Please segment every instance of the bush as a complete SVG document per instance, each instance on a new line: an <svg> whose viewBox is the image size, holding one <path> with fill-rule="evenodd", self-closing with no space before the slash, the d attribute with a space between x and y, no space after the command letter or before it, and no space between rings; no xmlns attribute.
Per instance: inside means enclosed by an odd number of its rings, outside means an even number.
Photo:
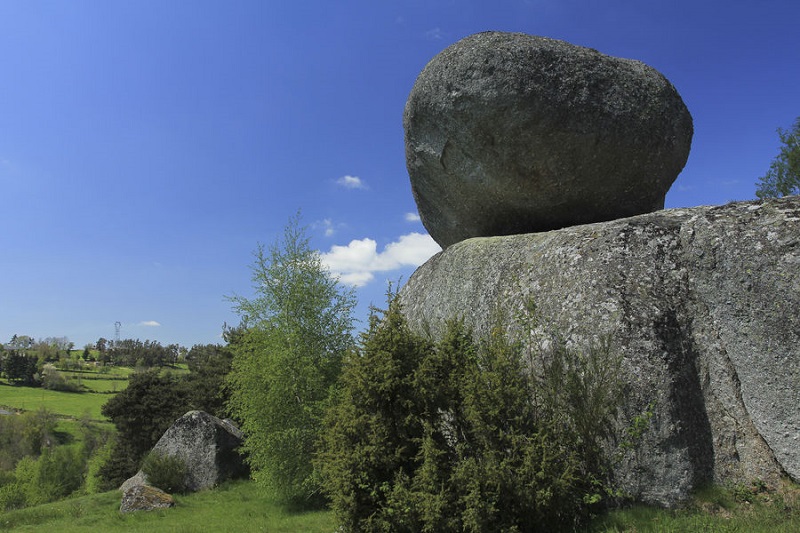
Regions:
<svg viewBox="0 0 800 533"><path fill-rule="evenodd" d="M18 487L24 496L25 505L37 505L54 501L66 497L82 487L85 462L80 451L68 446L60 446L51 450L46 448L40 457L36 458L28 457L23 458L17 465L15 472Z"/></svg>
<svg viewBox="0 0 800 533"><path fill-rule="evenodd" d="M535 354L537 372L532 372L521 343L512 343L498 330L477 342L461 321L451 321L441 341L435 344L411 333L398 304L394 297L382 319L373 316L359 352L347 361L338 398L330 410L316 460L324 488L345 531L551 531L579 527L607 493L602 444L609 435L619 400L618 363L607 344L578 353L554 336L550 341L551 349Z"/></svg>
<svg viewBox="0 0 800 533"><path fill-rule="evenodd" d="M8 511L25 507L26 501L22 486L18 482L13 482L0 486L0 511Z"/></svg>
<svg viewBox="0 0 800 533"><path fill-rule="evenodd" d="M27 412L20 415L8 416L0 416L0 470L13 470L20 459L30 455L37 456L46 448L53 444L56 421L55 415L43 407L34 412Z"/></svg>
<svg viewBox="0 0 800 533"><path fill-rule="evenodd" d="M73 383L71 383L64 377L62 373L58 371L54 365L50 364L45 364L41 373L42 381L42 387L50 390L66 392L80 392L79 386Z"/></svg>
<svg viewBox="0 0 800 533"><path fill-rule="evenodd" d="M153 451L146 455L141 467L142 471L146 476L149 484L158 488L168 493L182 493L186 491L186 485L187 467L184 460L176 456L166 455Z"/></svg>

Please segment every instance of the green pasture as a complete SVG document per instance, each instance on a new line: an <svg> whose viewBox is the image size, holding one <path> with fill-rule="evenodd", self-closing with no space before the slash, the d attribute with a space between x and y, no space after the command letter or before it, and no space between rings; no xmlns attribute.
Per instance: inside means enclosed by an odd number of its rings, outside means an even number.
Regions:
<svg viewBox="0 0 800 533"><path fill-rule="evenodd" d="M287 532L329 533L335 530L333 514L327 511L291 512L274 502L274 498L264 494L251 480L226 484L216 489L183 496L175 495L176 505L173 509L123 514L119 513L121 494L118 490L0 514L0 530L27 531L57 531L61 533L104 531L109 532L142 533L165 532L187 533L212 532Z"/></svg>
<svg viewBox="0 0 800 533"><path fill-rule="evenodd" d="M108 394L76 393L53 391L37 387L29 387L10 385L5 381L0 381L0 406L17 410L33 411L43 407L57 415L74 418L79 418L87 412L92 420L105 420L101 413L101 406L112 397Z"/></svg>
<svg viewBox="0 0 800 533"><path fill-rule="evenodd" d="M65 533L102 531L107 532L172 532L181 533L220 532L333 532L337 528L331 511L290 511L276 502L274 497L260 489L251 480L224 484L216 489L188 495L175 495L176 506L172 509L124 514L119 513L121 493L116 491L74 498L58 502L0 514L0 531L57 531ZM762 494L748 502L735 501L732 491L720 489L713 494L702 494L686 508L672 510L638 507L615 511L594 521L585 531L596 533L629 532L657 532L661 533L708 532L788 533L800 531L800 516L798 512L798 487L789 484L782 493Z"/></svg>

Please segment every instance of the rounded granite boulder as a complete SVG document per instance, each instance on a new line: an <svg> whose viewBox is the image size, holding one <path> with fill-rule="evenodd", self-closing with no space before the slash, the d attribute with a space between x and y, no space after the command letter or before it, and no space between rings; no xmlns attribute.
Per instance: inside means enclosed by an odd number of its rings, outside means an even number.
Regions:
<svg viewBox="0 0 800 533"><path fill-rule="evenodd" d="M687 161L693 132L692 117L677 91L661 73L639 61L617 58L562 41L519 33L485 32L462 39L434 57L417 78L405 107L404 120L407 167L420 216L429 233L443 248L470 237L530 233L642 214L663 208L665 195Z"/></svg>

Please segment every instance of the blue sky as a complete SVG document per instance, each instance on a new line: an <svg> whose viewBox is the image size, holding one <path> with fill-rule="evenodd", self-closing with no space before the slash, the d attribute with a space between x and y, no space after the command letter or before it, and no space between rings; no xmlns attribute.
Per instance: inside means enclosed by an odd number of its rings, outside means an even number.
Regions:
<svg viewBox="0 0 800 533"><path fill-rule="evenodd" d="M122 322L121 336L185 345L218 342L223 323L239 323L224 295L252 295L249 268L257 242L272 243L299 208L315 245L357 286L360 319L370 303L382 304L387 280L406 279L433 250L418 219L405 167L401 111L417 75L434 54L467 35L484 30L518 31L561 39L611 55L642 60L665 74L681 93L694 119L695 136L688 163L666 198L667 208L754 199L755 184L779 149L776 127L788 128L800 113L800 3L791 0L634 2L401 0L335 1L76 0L72 1L0 0L0 343L19 333L37 338L66 336L80 347L101 337L114 338L114 322Z"/></svg>

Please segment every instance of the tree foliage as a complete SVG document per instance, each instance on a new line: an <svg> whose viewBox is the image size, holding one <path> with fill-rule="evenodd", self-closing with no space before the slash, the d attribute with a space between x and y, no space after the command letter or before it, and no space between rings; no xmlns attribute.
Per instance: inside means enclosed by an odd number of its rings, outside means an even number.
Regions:
<svg viewBox="0 0 800 533"><path fill-rule="evenodd" d="M37 384L36 379L38 371L38 358L34 355L28 355L14 351L8 351L5 355L2 361L2 370L8 380L23 385L32 386Z"/></svg>
<svg viewBox="0 0 800 533"><path fill-rule="evenodd" d="M227 405L230 395L224 380L231 369L233 354L229 347L215 344L206 345L194 345L189 351L186 357L190 373L184 377L192 409L201 410L223 419L227 414Z"/></svg>
<svg viewBox="0 0 800 533"><path fill-rule="evenodd" d="M344 289L322 264L319 253L310 248L308 237L297 216L290 221L281 238L267 250L262 246L258 247L252 267L252 278L255 294L252 298L237 296L230 299L243 322L232 346L234 353L233 366L228 380L231 393L230 407L233 415L240 423L245 436L245 449L256 480L276 489L278 494L289 502L310 502L318 493L317 477L310 462L330 392L339 377L343 355L352 347L354 297L351 290Z"/></svg>
<svg viewBox="0 0 800 533"><path fill-rule="evenodd" d="M576 528L607 493L602 445L610 433L620 397L619 366L605 344L582 353L569 349L554 335L550 349L536 353L538 372L532 372L521 344L510 342L498 327L488 338L475 340L462 321L451 321L443 338L437 344L411 333L395 298L382 318L373 317L359 351L347 360L337 400L329 413L316 461L332 506L345 531L558 531Z"/></svg>
<svg viewBox="0 0 800 533"><path fill-rule="evenodd" d="M173 422L189 410L189 393L180 378L169 374L163 375L153 369L132 375L126 388L103 405L101 412L113 422L117 430L117 436L109 459L100 469L100 475L106 482L106 488L114 488L138 471L142 460Z"/></svg>
<svg viewBox="0 0 800 533"><path fill-rule="evenodd" d="M54 443L54 436L57 420L53 413L42 408L36 411L27 412L17 416L0 416L0 471L12 470L21 459L26 456L38 456L46 448Z"/></svg>
<svg viewBox="0 0 800 533"><path fill-rule="evenodd" d="M782 143L779 154L772 162L766 175L758 180L756 194L760 199L773 198L790 195L800 194L800 116L795 121L793 127L790 131L778 128L778 134Z"/></svg>

